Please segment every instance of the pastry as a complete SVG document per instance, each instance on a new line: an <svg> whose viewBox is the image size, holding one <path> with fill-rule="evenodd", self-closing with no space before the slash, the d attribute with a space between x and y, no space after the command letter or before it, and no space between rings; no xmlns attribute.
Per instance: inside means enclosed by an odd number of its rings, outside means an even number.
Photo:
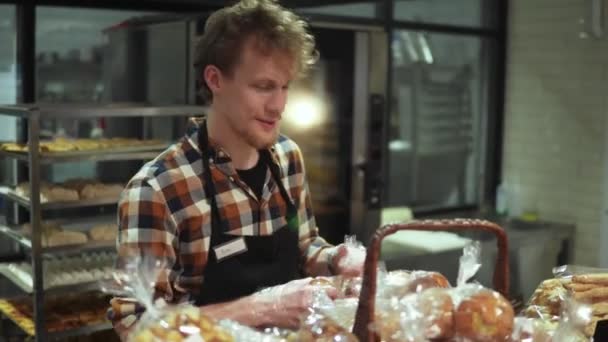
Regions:
<svg viewBox="0 0 608 342"><path fill-rule="evenodd" d="M74 190L80 194L82 190L86 185L98 183L97 181L89 179L79 178L73 178L75 179L70 179L62 183L62 186Z"/></svg>
<svg viewBox="0 0 608 342"><path fill-rule="evenodd" d="M451 297L445 289L441 288L430 288L419 294L418 302L420 310L423 316L423 324L425 332L425 337L429 339L446 339L453 337L454 327L454 322L453 317L454 305Z"/></svg>
<svg viewBox="0 0 608 342"><path fill-rule="evenodd" d="M528 304L528 307L525 312L527 317L536 318L557 318L561 312L561 304L568 294L566 289L561 281L557 279L549 279L542 282L533 294Z"/></svg>
<svg viewBox="0 0 608 342"><path fill-rule="evenodd" d="M47 238L43 240L43 246L47 247L51 247L67 245L76 244L85 244L88 240L86 234L80 232L70 231L61 231L50 234Z"/></svg>
<svg viewBox="0 0 608 342"><path fill-rule="evenodd" d="M594 288L586 291L578 292L573 292L573 298L580 301L585 302L590 302L594 303L601 302L606 302L608 299L608 287L600 287Z"/></svg>
<svg viewBox="0 0 608 342"><path fill-rule="evenodd" d="M591 274L575 275L571 278L572 283L593 284L597 284L604 285L608 286L608 273L599 273L595 274Z"/></svg>
<svg viewBox="0 0 608 342"><path fill-rule="evenodd" d="M27 144L13 143L4 143L0 145L0 150L6 151L9 152L22 152L27 151Z"/></svg>
<svg viewBox="0 0 608 342"><path fill-rule="evenodd" d="M509 302L501 295L497 292L487 289L483 289L477 293L463 300L458 306L454 314L454 332L456 336L462 339L473 342L498 341L505 341L511 335L513 328L514 311Z"/></svg>
<svg viewBox="0 0 608 342"><path fill-rule="evenodd" d="M401 298L409 294L421 292L429 288L446 288L451 286L448 281L444 276L437 272L421 271L408 272L401 270L389 272L383 282L383 292L382 296L387 299L392 297Z"/></svg>
<svg viewBox="0 0 608 342"><path fill-rule="evenodd" d="M183 307L178 310L168 312L162 319L150 322L148 326L136 332L132 340L138 342L183 341L187 341L191 335L202 337L202 341L224 342L233 342L234 338L224 330L216 326L214 322L209 318L201 314L199 308L190 306L188 307Z"/></svg>
<svg viewBox="0 0 608 342"><path fill-rule="evenodd" d="M103 184L99 183L97 184L89 184L84 186L80 192L81 199L109 198L115 198L118 200L119 197L124 188L121 184Z"/></svg>
<svg viewBox="0 0 608 342"><path fill-rule="evenodd" d="M410 274L411 278L407 286L408 291L418 293L426 289L433 288L449 288L450 286L449 281L441 274L437 272L415 271Z"/></svg>
<svg viewBox="0 0 608 342"><path fill-rule="evenodd" d="M354 342L359 341L353 334L342 327L329 318L313 313L307 317L303 324L302 328L296 332L288 336L287 341L290 342L331 342L335 341Z"/></svg>
<svg viewBox="0 0 608 342"><path fill-rule="evenodd" d="M74 201L79 199L79 193L71 189L65 188L61 186L50 184L42 182L40 185L40 203L55 202L70 201ZM28 198L30 198L30 186L29 182L20 183L16 188L15 191L18 195Z"/></svg>
<svg viewBox="0 0 608 342"><path fill-rule="evenodd" d="M89 235L93 241L112 241L116 240L118 229L117 224L103 224L92 227L89 233Z"/></svg>

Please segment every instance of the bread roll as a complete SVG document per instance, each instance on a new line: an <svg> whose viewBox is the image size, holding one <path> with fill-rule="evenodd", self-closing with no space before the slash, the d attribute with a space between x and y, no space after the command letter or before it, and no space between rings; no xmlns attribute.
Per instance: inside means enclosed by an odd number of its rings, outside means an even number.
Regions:
<svg viewBox="0 0 608 342"><path fill-rule="evenodd" d="M424 323L425 337L429 339L447 339L452 337L454 333L454 321L453 317L454 305L452 299L447 290L440 288L430 288L423 292L419 296L419 306L424 318L423 319Z"/></svg>
<svg viewBox="0 0 608 342"><path fill-rule="evenodd" d="M67 245L76 244L85 244L88 240L86 234L80 232L70 231L63 231L57 232L52 234L48 236L46 240L46 245L43 240L43 245L47 247L51 247Z"/></svg>
<svg viewBox="0 0 608 342"><path fill-rule="evenodd" d="M40 185L40 202L43 203L51 202L72 201L78 200L79 198L78 192L71 189L56 185L46 183L42 182ZM15 192L19 195L30 199L30 182L25 182L20 184L16 187Z"/></svg>
<svg viewBox="0 0 608 342"><path fill-rule="evenodd" d="M479 292L465 299L459 304L457 309L454 314L454 323L455 335L462 339L474 342L479 342L504 341L511 336L513 328L514 311L510 303L501 295L497 292L488 289L484 289Z"/></svg>
<svg viewBox="0 0 608 342"><path fill-rule="evenodd" d="M430 288L449 288L450 286L449 281L441 274L437 272L416 271L411 273L411 279L408 285L408 291L418 293Z"/></svg>
<svg viewBox="0 0 608 342"><path fill-rule="evenodd" d="M89 235L93 241L112 241L116 240L118 230L118 226L115 224L102 224L93 227L89 232Z"/></svg>
<svg viewBox="0 0 608 342"><path fill-rule="evenodd" d="M408 272L408 271L399 270L390 272L382 284L385 298L395 297L400 298L412 293L418 293L430 288L446 288L450 287L449 281L444 276L437 272L419 271Z"/></svg>
<svg viewBox="0 0 608 342"><path fill-rule="evenodd" d="M159 321L150 322L148 326L136 332L133 341L142 342L173 341L193 341L198 340L220 342L233 342L234 338L224 330L216 326L214 322L209 318L200 314L200 309L193 307L186 307L173 311L169 312ZM201 339L193 339L194 336L201 337Z"/></svg>
<svg viewBox="0 0 608 342"><path fill-rule="evenodd" d="M122 185L116 184L109 184L107 185L99 183L97 184L89 184L83 187L82 191L79 193L82 199L110 198L114 198L118 200L121 193L124 188Z"/></svg>

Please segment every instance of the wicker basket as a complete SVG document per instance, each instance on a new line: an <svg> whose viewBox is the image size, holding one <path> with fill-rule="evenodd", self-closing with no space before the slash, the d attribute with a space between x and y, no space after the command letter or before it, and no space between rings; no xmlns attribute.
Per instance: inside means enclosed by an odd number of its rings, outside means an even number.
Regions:
<svg viewBox="0 0 608 342"><path fill-rule="evenodd" d="M460 219L453 220L430 220L416 221L400 224L390 224L382 227L375 232L367 249L367 254L364 267L363 281L353 329L353 333L358 337L361 342L373 342L380 341L378 334L369 329L370 324L374 323L375 304L377 281L377 266L379 258L382 240L387 236L402 230L449 231L475 230L491 232L496 235L497 240L498 254L496 261L493 279L494 288L508 299L509 280L508 247L506 232L497 224L482 220Z"/></svg>

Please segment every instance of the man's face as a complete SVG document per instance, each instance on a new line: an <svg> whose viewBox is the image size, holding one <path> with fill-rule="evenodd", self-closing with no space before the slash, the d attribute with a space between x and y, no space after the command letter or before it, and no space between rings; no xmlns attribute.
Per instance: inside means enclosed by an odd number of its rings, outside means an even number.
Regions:
<svg viewBox="0 0 608 342"><path fill-rule="evenodd" d="M268 148L276 142L279 134L279 124L287 99L289 84L293 77L293 59L285 53L280 51L273 51L266 53L261 52L253 38L245 41L240 58L233 70L232 75L222 74L222 85L220 90L213 95L213 103L221 112L223 119L227 120L228 127L248 144L257 149Z"/></svg>

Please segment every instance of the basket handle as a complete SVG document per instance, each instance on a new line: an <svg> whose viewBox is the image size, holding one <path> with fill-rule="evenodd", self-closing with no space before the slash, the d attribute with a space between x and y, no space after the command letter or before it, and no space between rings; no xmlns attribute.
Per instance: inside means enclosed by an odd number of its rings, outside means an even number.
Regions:
<svg viewBox="0 0 608 342"><path fill-rule="evenodd" d="M498 225L489 221L473 219L453 219L451 220L426 220L397 224L390 224L382 227L375 232L367 249L362 284L353 332L361 342L373 342L380 341L378 334L369 330L370 324L374 323L375 315L375 305L377 281L377 268L381 247L382 240L387 236L402 230L447 231L477 230L490 232L496 235L498 251L493 278L493 284L495 289L508 299L509 280L508 245L506 232Z"/></svg>

